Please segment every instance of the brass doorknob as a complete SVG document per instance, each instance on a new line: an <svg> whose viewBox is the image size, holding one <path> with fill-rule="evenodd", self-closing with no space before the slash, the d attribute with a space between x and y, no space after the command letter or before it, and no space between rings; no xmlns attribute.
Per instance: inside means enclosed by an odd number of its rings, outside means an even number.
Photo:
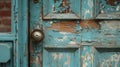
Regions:
<svg viewBox="0 0 120 67"><path fill-rule="evenodd" d="M39 42L43 40L44 38L44 34L42 30L36 29L31 32L31 37L33 41Z"/></svg>

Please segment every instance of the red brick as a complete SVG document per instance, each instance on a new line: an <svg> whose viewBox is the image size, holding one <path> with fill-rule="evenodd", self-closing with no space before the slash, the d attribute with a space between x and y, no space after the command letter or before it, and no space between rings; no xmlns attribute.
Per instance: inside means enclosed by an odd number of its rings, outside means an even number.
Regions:
<svg viewBox="0 0 120 67"><path fill-rule="evenodd" d="M11 19L1 19L0 22L2 24L7 25L11 25Z"/></svg>
<svg viewBox="0 0 120 67"><path fill-rule="evenodd" d="M10 32L11 30L11 17L10 19L11 13L11 0L0 0L0 32ZM5 9L4 10L4 8L5 8Z"/></svg>
<svg viewBox="0 0 120 67"><path fill-rule="evenodd" d="M2 1L4 2L0 1L0 9L5 8L9 8L10 10L11 6L11 2L9 1Z"/></svg>
<svg viewBox="0 0 120 67"><path fill-rule="evenodd" d="M6 32L10 32L11 30L11 26L6 26L5 28Z"/></svg>
<svg viewBox="0 0 120 67"><path fill-rule="evenodd" d="M0 25L0 32L10 32L11 30L11 26L7 26L1 27Z"/></svg>
<svg viewBox="0 0 120 67"><path fill-rule="evenodd" d="M5 4L1 2L0 3L0 9L2 9L3 8Z"/></svg>
<svg viewBox="0 0 120 67"><path fill-rule="evenodd" d="M5 8L9 8L10 10L11 6L11 3L9 2L7 3L5 3Z"/></svg>
<svg viewBox="0 0 120 67"><path fill-rule="evenodd" d="M3 17L1 16L6 17L11 16L11 11L0 11L0 16Z"/></svg>

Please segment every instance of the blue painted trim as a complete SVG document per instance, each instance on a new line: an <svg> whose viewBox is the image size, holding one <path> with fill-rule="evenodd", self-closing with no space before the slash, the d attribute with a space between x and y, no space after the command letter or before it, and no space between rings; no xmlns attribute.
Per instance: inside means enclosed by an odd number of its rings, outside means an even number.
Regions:
<svg viewBox="0 0 120 67"><path fill-rule="evenodd" d="M16 10L18 8L14 8L17 6L16 3L17 0L12 0L11 9L12 7L11 12L12 12L11 15L11 26L12 24L11 29L12 29L11 33L13 34L17 33L15 31L15 26L16 28L15 24L16 26L15 22L16 24L15 18L17 17L15 16Z"/></svg>
<svg viewBox="0 0 120 67"><path fill-rule="evenodd" d="M28 58L27 54L28 56L27 52L28 54L27 50L28 51L27 47L28 49L27 39L28 33L27 29L28 31L27 27L28 23L27 25L28 19L27 20L28 16L28 10L27 12L28 8L28 0L12 0L12 2L11 6L12 6L11 12L12 16L11 14L11 20L12 20L11 22L12 26L11 24L11 29L12 31L8 33L9 32L5 33L0 33L0 42L11 42L13 45L13 56L12 56L14 61L12 61L14 62L9 64L11 64L14 65L9 67L28 67Z"/></svg>

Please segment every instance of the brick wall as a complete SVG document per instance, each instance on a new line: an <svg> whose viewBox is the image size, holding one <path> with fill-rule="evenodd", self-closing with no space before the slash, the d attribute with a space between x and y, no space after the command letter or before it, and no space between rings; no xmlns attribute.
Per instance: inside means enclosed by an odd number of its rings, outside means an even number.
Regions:
<svg viewBox="0 0 120 67"><path fill-rule="evenodd" d="M0 0L0 32L10 32L11 30L11 0Z"/></svg>

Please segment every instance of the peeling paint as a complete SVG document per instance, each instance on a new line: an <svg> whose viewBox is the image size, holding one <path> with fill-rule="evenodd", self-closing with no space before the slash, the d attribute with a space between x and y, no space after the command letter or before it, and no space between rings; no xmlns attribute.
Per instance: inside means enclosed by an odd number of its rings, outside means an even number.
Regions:
<svg viewBox="0 0 120 67"><path fill-rule="evenodd" d="M33 28L33 26L36 26L35 23L42 24L43 26L43 30L45 34L45 37L42 43L39 44L33 43L33 45L31 49L31 55L35 55L33 57L32 56L33 60L31 59L32 63L38 63L39 62L37 57L39 57L39 54L38 53L43 51L43 55L40 55L41 56L40 63L39 65L43 63L43 66L38 66L41 67L120 67L119 60L119 52L112 50L112 49L116 47L119 48L120 44L120 34L119 11L119 4L112 6L110 4L106 4L106 0L59 0L42 0L44 1L39 3L40 4L35 4L31 3L31 16L30 27ZM33 66L30 67L36 67L37 64L34 65L32 64ZM40 18L41 15L44 18ZM41 8L39 7L44 6ZM39 12L42 11L41 13ZM109 51L104 51L107 50ZM99 47L99 51L98 49Z"/></svg>
<svg viewBox="0 0 120 67"><path fill-rule="evenodd" d="M99 23L93 20L85 20L80 22L80 26L83 28L89 28L100 29L100 25L98 24Z"/></svg>
<svg viewBox="0 0 120 67"><path fill-rule="evenodd" d="M59 60L62 59L63 56L62 53L59 53L59 58L58 56Z"/></svg>
<svg viewBox="0 0 120 67"><path fill-rule="evenodd" d="M58 54L54 53L52 55L55 61L57 59L57 55Z"/></svg>
<svg viewBox="0 0 120 67"><path fill-rule="evenodd" d="M63 56L62 53L56 54L57 53L53 53L52 55L55 61L56 59L57 61L57 57L60 61L61 60Z"/></svg>
<svg viewBox="0 0 120 67"><path fill-rule="evenodd" d="M74 30L75 26L76 26L76 22L72 21L64 21L62 22L52 23L52 26L47 29L55 29L62 32L72 32L73 34Z"/></svg>
<svg viewBox="0 0 120 67"><path fill-rule="evenodd" d="M69 66L66 67L70 67L70 61L71 63L70 58L70 57L71 56L67 55L67 59L65 63L64 64Z"/></svg>
<svg viewBox="0 0 120 67"><path fill-rule="evenodd" d="M67 36L63 36L65 37L57 38L56 39L57 41L61 41L62 42L66 40L67 38Z"/></svg>
<svg viewBox="0 0 120 67"><path fill-rule="evenodd" d="M111 67L109 66L114 67L119 67L120 59L120 55L116 54L113 54L115 55L111 55L109 58L105 58L100 64L100 67Z"/></svg>
<svg viewBox="0 0 120 67"><path fill-rule="evenodd" d="M111 29L120 29L120 21L104 21L106 26L107 27Z"/></svg>
<svg viewBox="0 0 120 67"><path fill-rule="evenodd" d="M78 44L74 41L70 41L69 45L70 44Z"/></svg>

